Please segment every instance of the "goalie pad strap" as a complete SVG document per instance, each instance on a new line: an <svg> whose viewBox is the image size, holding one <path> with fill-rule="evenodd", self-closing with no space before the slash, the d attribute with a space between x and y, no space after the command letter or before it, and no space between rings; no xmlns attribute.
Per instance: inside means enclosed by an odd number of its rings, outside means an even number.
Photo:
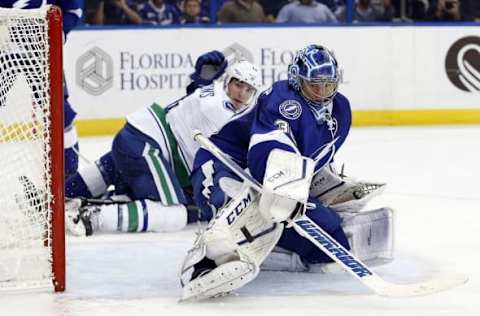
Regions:
<svg viewBox="0 0 480 316"><path fill-rule="evenodd" d="M248 230L245 226L240 229L241 231L244 235L246 239L237 243L238 245L242 245L248 242L249 243L251 243L255 241L256 239L273 232L277 229L277 223L273 223L272 227L269 228L253 236L252 236Z"/></svg>

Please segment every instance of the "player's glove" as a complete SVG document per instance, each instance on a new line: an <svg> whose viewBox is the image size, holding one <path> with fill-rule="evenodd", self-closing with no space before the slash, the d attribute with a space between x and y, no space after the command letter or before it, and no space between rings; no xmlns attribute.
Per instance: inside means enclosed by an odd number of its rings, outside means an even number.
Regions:
<svg viewBox="0 0 480 316"><path fill-rule="evenodd" d="M227 62L225 58L224 54L216 50L209 52L202 55L197 59L195 66L195 72L189 76L197 86L204 86L212 83L216 79L220 77L224 72L227 66Z"/></svg>

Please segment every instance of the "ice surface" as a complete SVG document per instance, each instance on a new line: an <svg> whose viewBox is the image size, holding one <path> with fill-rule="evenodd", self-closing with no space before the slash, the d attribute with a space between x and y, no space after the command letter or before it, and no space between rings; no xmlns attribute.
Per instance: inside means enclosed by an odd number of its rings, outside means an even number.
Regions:
<svg viewBox="0 0 480 316"><path fill-rule="evenodd" d="M178 233L160 234L155 233L98 235L89 238L67 237L67 291L61 295L49 292L31 293L0 294L0 316L45 315L78 316L163 315L316 315L341 316L374 315L469 316L480 315L480 216L478 180L480 176L480 126L455 127L377 128L355 128L336 158L337 166L345 161L347 174L370 180L386 181L388 185L385 194L371 203L370 207L389 205L396 210L396 259L393 263L373 269L386 280L400 283L424 280L442 273L465 273L471 278L467 284L444 292L428 296L404 299L389 299L376 296L346 273L320 274L263 272L257 279L240 290L235 295L200 303L177 303L181 291L178 279L179 264L194 238L195 224ZM110 138L85 138L80 141L82 154L93 160L109 148Z"/></svg>

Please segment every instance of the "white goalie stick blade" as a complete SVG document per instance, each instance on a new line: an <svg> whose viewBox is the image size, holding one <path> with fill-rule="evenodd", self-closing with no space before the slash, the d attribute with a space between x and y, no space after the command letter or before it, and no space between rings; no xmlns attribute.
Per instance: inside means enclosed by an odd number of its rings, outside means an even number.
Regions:
<svg viewBox="0 0 480 316"><path fill-rule="evenodd" d="M389 297L408 297L426 295L442 291L468 282L468 277L460 275L455 275L442 277L423 282L407 284L398 284L385 281L334 239L309 218L305 216L293 222L294 229L303 237L309 240L338 264L347 272L354 276L369 288L379 295ZM199 131L195 131L193 137L203 148L207 150L245 181L250 184L253 188L262 194L262 185L252 177Z"/></svg>
<svg viewBox="0 0 480 316"><path fill-rule="evenodd" d="M469 279L464 275L444 275L427 281L408 284L395 284L387 282L377 276L378 277L370 282L375 282L375 288L381 287L375 290L378 295L389 297L409 297L427 295L443 291L466 283Z"/></svg>

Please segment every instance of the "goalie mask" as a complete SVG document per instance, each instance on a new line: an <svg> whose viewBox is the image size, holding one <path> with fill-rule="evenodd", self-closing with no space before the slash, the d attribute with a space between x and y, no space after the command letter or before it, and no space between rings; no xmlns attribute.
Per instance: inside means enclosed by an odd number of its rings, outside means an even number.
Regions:
<svg viewBox="0 0 480 316"><path fill-rule="evenodd" d="M318 106L324 106L331 102L337 91L339 79L337 62L332 52L322 46L316 45L310 45L297 52L292 63L288 66L288 77L289 85L301 93L306 100L313 105Z"/></svg>
<svg viewBox="0 0 480 316"><path fill-rule="evenodd" d="M243 60L238 62L227 68L224 84L225 92L237 109L251 103L256 93L261 86L260 81L260 73L257 67L248 61Z"/></svg>

